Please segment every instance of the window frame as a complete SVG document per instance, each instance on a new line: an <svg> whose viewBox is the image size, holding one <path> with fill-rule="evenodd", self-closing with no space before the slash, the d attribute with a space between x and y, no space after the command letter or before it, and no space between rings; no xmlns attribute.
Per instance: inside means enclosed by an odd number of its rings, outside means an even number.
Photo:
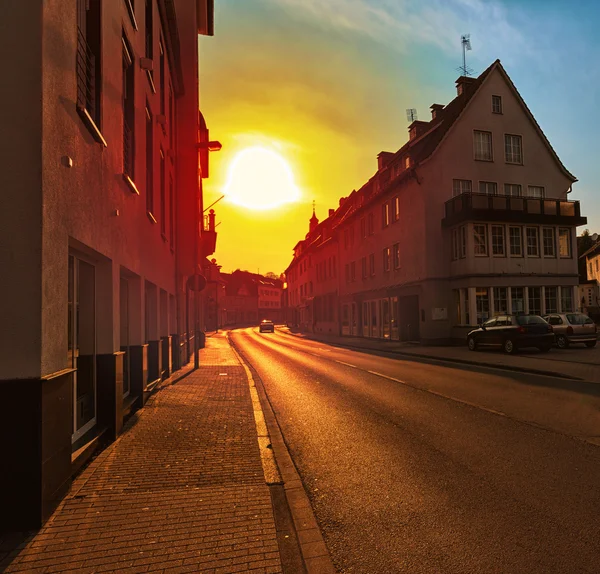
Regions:
<svg viewBox="0 0 600 574"><path fill-rule="evenodd" d="M399 196L395 196L393 199L393 206L392 220L393 222L397 222L400 218L400 200Z"/></svg>
<svg viewBox="0 0 600 574"><path fill-rule="evenodd" d="M508 252L511 257L520 258L524 257L523 230L523 226L509 226L508 237L508 248L509 246ZM513 244L512 240L513 236L511 234L511 230L515 229L519 231L519 253L517 254L513 253Z"/></svg>
<svg viewBox="0 0 600 574"><path fill-rule="evenodd" d="M502 96L497 95L493 94L492 97L492 113L502 115L503 111ZM500 104L497 107L496 104Z"/></svg>
<svg viewBox="0 0 600 574"><path fill-rule="evenodd" d="M373 253L369 254L369 274L371 277L375 276L375 255L376 254Z"/></svg>
<svg viewBox="0 0 600 574"><path fill-rule="evenodd" d="M473 225L473 237L474 243L473 250L475 257L488 257L489 255L488 241L487 224L475 223ZM478 247L481 247L481 244L478 244L477 239L478 233L475 228L482 228L484 233L483 234L483 244L484 252L478 253Z"/></svg>
<svg viewBox="0 0 600 574"><path fill-rule="evenodd" d="M390 213L390 203L387 201L382 204L382 228L385 228L389 226L391 222Z"/></svg>
<svg viewBox="0 0 600 574"><path fill-rule="evenodd" d="M490 196L497 196L498 194L498 187L497 182L489 181L481 181L481 180L477 183L479 183L479 193L482 194ZM490 194L487 190L490 185L494 192ZM482 185L485 187L486 191L482 191Z"/></svg>
<svg viewBox="0 0 600 574"><path fill-rule="evenodd" d="M540 238L539 227L535 226L525 226L525 239L527 258L540 258ZM535 231L536 245L536 253L531 255L530 248L528 231L533 230Z"/></svg>
<svg viewBox="0 0 600 574"><path fill-rule="evenodd" d="M520 184L508 183L504 183L504 195L510 197L521 197L523 196L522 191L522 185ZM515 195L512 193L508 193L508 188L518 188L518 193L519 194Z"/></svg>
<svg viewBox="0 0 600 574"><path fill-rule="evenodd" d="M558 250L559 258L564 259L568 259L572 258L573 254L572 244L571 237L571 229L564 227L559 227L558 240ZM566 231L567 243L567 247L568 255L563 255L562 253L560 237L561 238L562 231Z"/></svg>
<svg viewBox="0 0 600 574"><path fill-rule="evenodd" d="M494 162L493 137L491 131L479 130L473 130L473 159L476 161ZM477 137L484 134L489 135L489 157L478 157L478 152L484 148L478 149L478 143L482 143L477 141Z"/></svg>
<svg viewBox="0 0 600 574"><path fill-rule="evenodd" d="M472 180L462 179L453 179L452 197L456 197L460 195L468 193L472 193ZM463 187L467 187L468 189L464 191ZM467 183L469 185L463 185Z"/></svg>
<svg viewBox="0 0 600 574"><path fill-rule="evenodd" d="M542 253L544 258L556 258L556 232L554 227L542 227ZM547 254L546 247L546 234L549 230L552 234L552 252Z"/></svg>
<svg viewBox="0 0 600 574"><path fill-rule="evenodd" d="M518 134L504 133L504 147L505 163L513 165L524 165L523 140L522 135ZM515 161L509 158L509 145L510 147L510 153L512 158L514 155L514 147L512 141L510 143L508 138L516 138L519 143L520 161Z"/></svg>
<svg viewBox="0 0 600 574"><path fill-rule="evenodd" d="M400 253L400 243L395 243L393 246L393 259L394 269L396 270L401 268Z"/></svg>
<svg viewBox="0 0 600 574"><path fill-rule="evenodd" d="M383 268L384 272L389 272L391 269L391 248L386 246L383 250Z"/></svg>
<svg viewBox="0 0 600 574"><path fill-rule="evenodd" d="M506 257L507 253L506 252L506 236L505 225L497 224L493 224L491 227L491 231L490 235L491 239L491 253L493 257ZM501 229L501 243L502 251L497 253L495 252L494 235L494 229Z"/></svg>
<svg viewBox="0 0 600 574"><path fill-rule="evenodd" d="M530 198L541 199L545 199L545 186L529 185L528 184L527 191L527 197ZM532 189L537 189L541 190L541 195L532 195L531 192Z"/></svg>

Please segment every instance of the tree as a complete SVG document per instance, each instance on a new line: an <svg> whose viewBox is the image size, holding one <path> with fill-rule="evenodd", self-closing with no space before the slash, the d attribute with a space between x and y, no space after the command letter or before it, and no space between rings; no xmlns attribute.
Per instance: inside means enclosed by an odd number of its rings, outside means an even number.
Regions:
<svg viewBox="0 0 600 574"><path fill-rule="evenodd" d="M278 280L279 278L279 276L272 272L267 272L264 276L269 279Z"/></svg>
<svg viewBox="0 0 600 574"><path fill-rule="evenodd" d="M590 234L589 229L585 229L578 241L578 256L580 256L591 248L595 244Z"/></svg>

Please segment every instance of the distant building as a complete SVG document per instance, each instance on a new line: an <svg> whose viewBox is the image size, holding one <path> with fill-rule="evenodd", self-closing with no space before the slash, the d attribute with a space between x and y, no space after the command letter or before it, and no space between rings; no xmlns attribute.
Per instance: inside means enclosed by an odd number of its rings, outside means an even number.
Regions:
<svg viewBox="0 0 600 574"><path fill-rule="evenodd" d="M583 264L582 267L585 271L585 276L581 278L579 288L579 307L591 317L600 321L600 240L596 240L592 246L579 257Z"/></svg>
<svg viewBox="0 0 600 574"><path fill-rule="evenodd" d="M3 207L0 213L0 262L4 278L0 284L0 314L3 326L0 342L0 458L4 471L0 473L0 529L39 528L69 488L71 477L98 447L120 435L125 418L142 405L157 384L189 361L196 340L193 281L200 259L213 253L216 236L213 225L202 220L202 179L207 176L208 133L198 106L198 34L213 35L213 0L127 0L121 1L81 0L62 2L0 2L0 20L4 23L0 44L0 61L11 88L0 93L1 148L0 179Z"/></svg>
<svg viewBox="0 0 600 574"><path fill-rule="evenodd" d="M542 313L576 309L578 293L576 227L586 223L577 201L567 200L576 178L565 168L499 61L495 62L477 78L461 77L456 81L457 95L448 105L432 104L430 121L412 121L407 143L395 152L380 152L376 172L359 190L340 200L340 204L323 222L311 222L307 236L296 245L293 259L286 271L290 316L302 329L365 337L428 342L463 341L469 329L495 315L514 312ZM337 270L329 272L329 261L337 263Z"/></svg>

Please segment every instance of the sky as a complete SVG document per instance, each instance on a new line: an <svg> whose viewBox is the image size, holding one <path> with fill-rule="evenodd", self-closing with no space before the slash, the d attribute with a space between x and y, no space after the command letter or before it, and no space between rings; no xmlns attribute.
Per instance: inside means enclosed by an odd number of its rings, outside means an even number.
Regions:
<svg viewBox="0 0 600 574"><path fill-rule="evenodd" d="M600 122L600 45L594 24L600 16L600 2L550 0L215 0L215 36L200 38L200 105L212 137L223 144L222 150L210 154L210 177L203 182L205 207L227 192L227 197L215 205L218 237L215 257L225 273L239 268L255 272L283 272L291 262L294 245L306 235L313 204L320 220L346 196L363 185L376 172L379 151L397 151L408 139L406 108L416 108L420 118L428 119L432 102L446 104L455 96L455 83L462 60L461 35L469 32L473 51L467 52L467 64L477 75L499 58L567 169L578 178L570 198L580 200L591 232L600 232L600 204L596 199L596 183L600 178L599 144ZM231 169L238 153L251 148L277 154L290 169L296 200L270 209L252 209L253 198L257 198L264 186L256 178L262 156L250 160L255 172ZM231 186L245 184L251 195L237 204Z"/></svg>

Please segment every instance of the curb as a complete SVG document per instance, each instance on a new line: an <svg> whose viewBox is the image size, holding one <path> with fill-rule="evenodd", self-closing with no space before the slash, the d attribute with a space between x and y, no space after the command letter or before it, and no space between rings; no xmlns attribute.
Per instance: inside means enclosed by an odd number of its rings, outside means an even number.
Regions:
<svg viewBox="0 0 600 574"><path fill-rule="evenodd" d="M272 448L282 481L286 500L296 533L300 552L307 574L336 574L334 567L301 479L289 452L284 438L261 379L256 373L251 364L231 339L228 332L227 339L243 365L253 373L253 378L263 411L264 417L270 437Z"/></svg>
<svg viewBox="0 0 600 574"><path fill-rule="evenodd" d="M294 333L277 329L283 334L303 339L315 341L343 348L356 349L362 351L370 351L388 353L409 358L425 359L438 362L445 362L477 366L487 368L497 369L523 373L554 377L568 380L590 382L578 377L554 371L544 370L525 367L520 367L509 365L500 365L457 358L437 357L421 353L409 353L398 350L390 349L379 349L354 345L343 342L332 342L307 336L299 333Z"/></svg>

